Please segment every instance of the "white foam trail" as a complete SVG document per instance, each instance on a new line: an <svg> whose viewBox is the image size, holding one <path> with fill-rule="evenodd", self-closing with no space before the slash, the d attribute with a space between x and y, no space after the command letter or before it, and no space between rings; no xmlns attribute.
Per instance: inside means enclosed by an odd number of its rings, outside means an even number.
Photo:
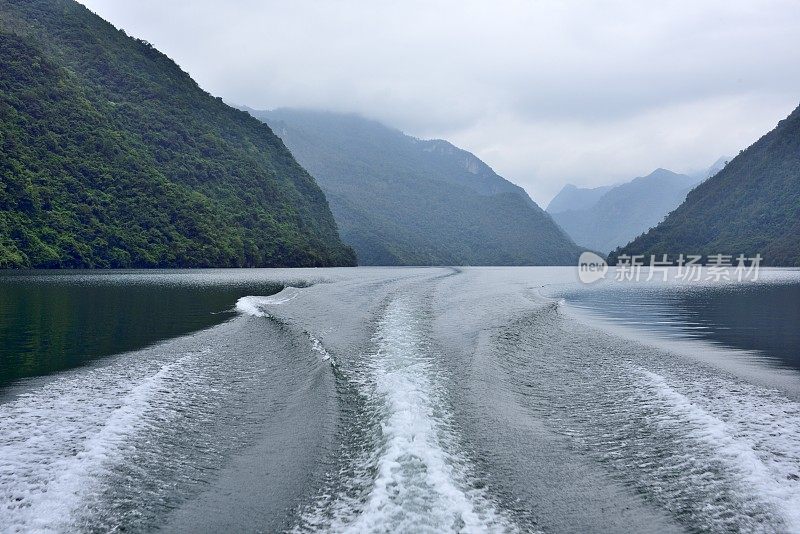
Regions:
<svg viewBox="0 0 800 534"><path fill-rule="evenodd" d="M336 519L329 529L336 532L479 532L512 530L511 526L497 513L493 504L482 491L470 487L467 461L459 454L439 390L435 368L422 334L421 322L408 302L402 299L391 302L374 338L379 349L371 363L372 387L370 394L379 407L381 437L370 457L362 460L367 464L356 472L375 473L371 487L361 503L347 503L346 509L334 512Z"/></svg>
<svg viewBox="0 0 800 534"><path fill-rule="evenodd" d="M780 398L777 392L765 392L745 383L730 384L716 376L713 384L703 384L700 377L695 385L705 386L701 394L690 398L669 385L664 377L642 369L645 384L668 409L666 417L677 420L692 438L712 451L714 458L722 461L740 487L740 497L764 501L785 524L787 531L800 532L800 404Z"/></svg>
<svg viewBox="0 0 800 534"><path fill-rule="evenodd" d="M173 370L185 364L188 356L157 368L149 374L135 376L133 371L108 366L58 378L46 386L0 406L0 503L0 531L60 532L74 530L76 517L93 505L102 488L102 477L127 451L132 436L146 425L145 415L155 395L170 382Z"/></svg>
<svg viewBox="0 0 800 534"><path fill-rule="evenodd" d="M265 310L269 306L285 304L296 298L299 294L298 288L292 287L286 287L277 294L269 296L247 296L239 298L236 304L236 310L241 313L258 317L265 317L267 314Z"/></svg>
<svg viewBox="0 0 800 534"><path fill-rule="evenodd" d="M323 361L330 361L332 366L337 364L331 355L318 338L312 335L307 333L310 341L311 341L312 349L320 355Z"/></svg>

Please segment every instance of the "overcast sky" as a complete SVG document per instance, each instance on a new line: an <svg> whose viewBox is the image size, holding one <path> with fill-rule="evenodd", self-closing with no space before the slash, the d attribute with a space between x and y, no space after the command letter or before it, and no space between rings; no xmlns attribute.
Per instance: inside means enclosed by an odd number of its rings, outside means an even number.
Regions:
<svg viewBox="0 0 800 534"><path fill-rule="evenodd" d="M504 177L523 186L543 207L565 183L592 186L627 180L662 166L680 172L705 167L722 155L735 155L784 118L800 103L800 5L797 0L771 1L602 2L533 0L316 1L300 0L82 0L84 4L128 33L147 40L176 61L213 95L256 108L306 107L355 112L379 120L415 136L444 138L478 155Z"/></svg>

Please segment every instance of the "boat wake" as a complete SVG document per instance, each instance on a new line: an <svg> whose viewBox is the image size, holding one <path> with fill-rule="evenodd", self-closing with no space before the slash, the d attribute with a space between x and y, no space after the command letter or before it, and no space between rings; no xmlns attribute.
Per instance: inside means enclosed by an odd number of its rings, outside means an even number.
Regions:
<svg viewBox="0 0 800 534"><path fill-rule="evenodd" d="M702 375L684 383L685 392L678 391L661 375L645 370L639 370L637 396L653 411L650 424L675 433L671 444L677 449L669 459L686 483L686 488L702 493L706 504L703 514L718 527L734 518L739 526L748 525L752 529L800 531L800 434L800 404L779 397L778 393L759 390L747 384L730 382L717 377L712 381ZM728 493L727 499L713 499L714 495L721 497ZM738 503L735 510L731 509L731 503Z"/></svg>
<svg viewBox="0 0 800 534"><path fill-rule="evenodd" d="M108 365L79 375L67 375L55 380L45 388L21 395L15 401L0 405L0 458L0 503L0 525L12 531L60 531L77 529L98 504L97 500L104 490L104 479L120 461L134 449L131 439L148 427L155 410L159 410L158 419L170 418L170 411L157 409L171 403L179 388L178 383L186 384L192 381L182 370L200 355L188 354L173 362L136 369Z"/></svg>
<svg viewBox="0 0 800 534"><path fill-rule="evenodd" d="M442 377L437 371L424 326L425 321L409 298L398 298L389 304L374 336L375 351L365 365L364 373L353 373L361 393L372 408L374 429L371 446L353 461L352 474L346 488L337 495L321 499L313 510L306 514L298 531L310 529L340 532L385 532L389 524L395 532L465 532L514 531L513 525L501 515L483 488L478 488L471 476L469 461L459 451L456 437L443 396Z"/></svg>
<svg viewBox="0 0 800 534"><path fill-rule="evenodd" d="M241 297L237 302L235 307L238 312L248 315L259 317L264 317L268 313L264 310L269 306L286 304L299 296L300 290L295 287L286 287L277 294L269 296L249 296Z"/></svg>

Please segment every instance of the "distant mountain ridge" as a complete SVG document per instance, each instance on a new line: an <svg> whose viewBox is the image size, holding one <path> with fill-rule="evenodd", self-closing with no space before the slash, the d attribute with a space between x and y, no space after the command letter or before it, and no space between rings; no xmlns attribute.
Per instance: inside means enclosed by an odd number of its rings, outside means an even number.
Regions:
<svg viewBox="0 0 800 534"><path fill-rule="evenodd" d="M594 204L606 193L611 190L614 186L604 186L593 188L580 188L571 184L567 184L561 190L550 202L545 210L551 214L574 210L580 210L588 208Z"/></svg>
<svg viewBox="0 0 800 534"><path fill-rule="evenodd" d="M697 179L699 183L715 175L727 165L733 158L729 156L722 156L715 161L709 168L693 173L687 173L688 175Z"/></svg>
<svg viewBox="0 0 800 534"><path fill-rule="evenodd" d="M311 172L326 193L344 241L356 250L361 265L499 265L574 264L580 251L546 213L534 203L523 189L499 176L478 157L443 140L419 140L376 122L353 115L305 110L281 109L272 111L249 111L255 116L267 122L283 140L301 164Z"/></svg>
<svg viewBox="0 0 800 534"><path fill-rule="evenodd" d="M657 169L650 174L602 191L565 187L566 193L555 198L562 197L556 207L567 205L582 205L586 207L550 212L554 219L573 239L577 244L605 254L628 242L636 236L657 224L683 201L689 191L702 180L703 176L691 176L680 174L664 169Z"/></svg>
<svg viewBox="0 0 800 534"><path fill-rule="evenodd" d="M144 41L131 38L73 0L0 0L0 259L1 267L201 267L354 265L354 251L343 245L323 192L267 126L205 92L171 60Z"/></svg>
<svg viewBox="0 0 800 534"><path fill-rule="evenodd" d="M448 164L453 161L460 165L467 174L459 175L454 180L452 175L445 173L441 176L446 179L451 179L451 183L462 185L467 185L472 189L484 195L493 195L510 192L521 195L526 201L533 202L522 188L498 176L488 165L473 154L467 151L454 146L450 142L439 139L425 140L415 139L421 146L423 151L440 156Z"/></svg>
<svg viewBox="0 0 800 534"><path fill-rule="evenodd" d="M612 262L619 254L664 254L735 255L744 254L749 258L761 253L765 265L788 266L800 266L800 106L772 130L734 158L720 171L690 192L685 201L660 224L615 252L611 257Z"/></svg>

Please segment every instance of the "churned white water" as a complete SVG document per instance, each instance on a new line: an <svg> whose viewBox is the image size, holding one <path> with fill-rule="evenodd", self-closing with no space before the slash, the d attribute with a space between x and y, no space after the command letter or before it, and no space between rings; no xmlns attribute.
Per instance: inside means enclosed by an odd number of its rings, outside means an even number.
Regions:
<svg viewBox="0 0 800 534"><path fill-rule="evenodd" d="M655 422L661 426L680 428L689 454L688 461L717 466L719 474L695 477L688 485L714 491L711 486L728 480L739 501L770 510L770 514L789 531L800 532L800 405L782 397L779 393L756 388L748 384L730 381L718 376L711 379L699 375L683 385L684 393L670 385L664 377L653 372L641 370L641 393L652 397L651 403L659 407ZM726 508L720 502L720 514L729 515L737 512ZM771 530L776 526L772 522L760 526L765 530ZM759 525L753 524L752 529L760 530Z"/></svg>
<svg viewBox="0 0 800 534"><path fill-rule="evenodd" d="M236 304L236 310L241 313L258 317L263 317L267 314L265 310L268 306L285 304L297 298L300 293L299 289L294 287L286 287L277 294L269 296L247 296L239 298Z"/></svg>
<svg viewBox="0 0 800 534"><path fill-rule="evenodd" d="M336 365L335 361L319 339L311 334L307 333L310 342L312 350L319 354L323 361L329 361L332 365Z"/></svg>
<svg viewBox="0 0 800 534"><path fill-rule="evenodd" d="M59 532L77 529L82 516L88 515L97 506L105 475L135 447L132 438L159 417L151 411L158 408L158 398L172 395L181 370L194 355L187 355L170 363L122 366L113 365L62 376L47 384L0 406L0 500L0 531L18 531Z"/></svg>
<svg viewBox="0 0 800 534"><path fill-rule="evenodd" d="M359 459L353 471L353 485L365 484L366 490L358 497L341 495L332 505L331 521L326 523L319 518L307 520L314 528L342 532L384 532L389 528L394 532L485 532L514 530L511 524L499 514L483 490L472 487L468 460L460 454L442 395L442 387L424 330L423 320L409 299L400 298L391 302L379 323L375 337L376 353L371 355L360 387L376 409L380 431L371 450Z"/></svg>

